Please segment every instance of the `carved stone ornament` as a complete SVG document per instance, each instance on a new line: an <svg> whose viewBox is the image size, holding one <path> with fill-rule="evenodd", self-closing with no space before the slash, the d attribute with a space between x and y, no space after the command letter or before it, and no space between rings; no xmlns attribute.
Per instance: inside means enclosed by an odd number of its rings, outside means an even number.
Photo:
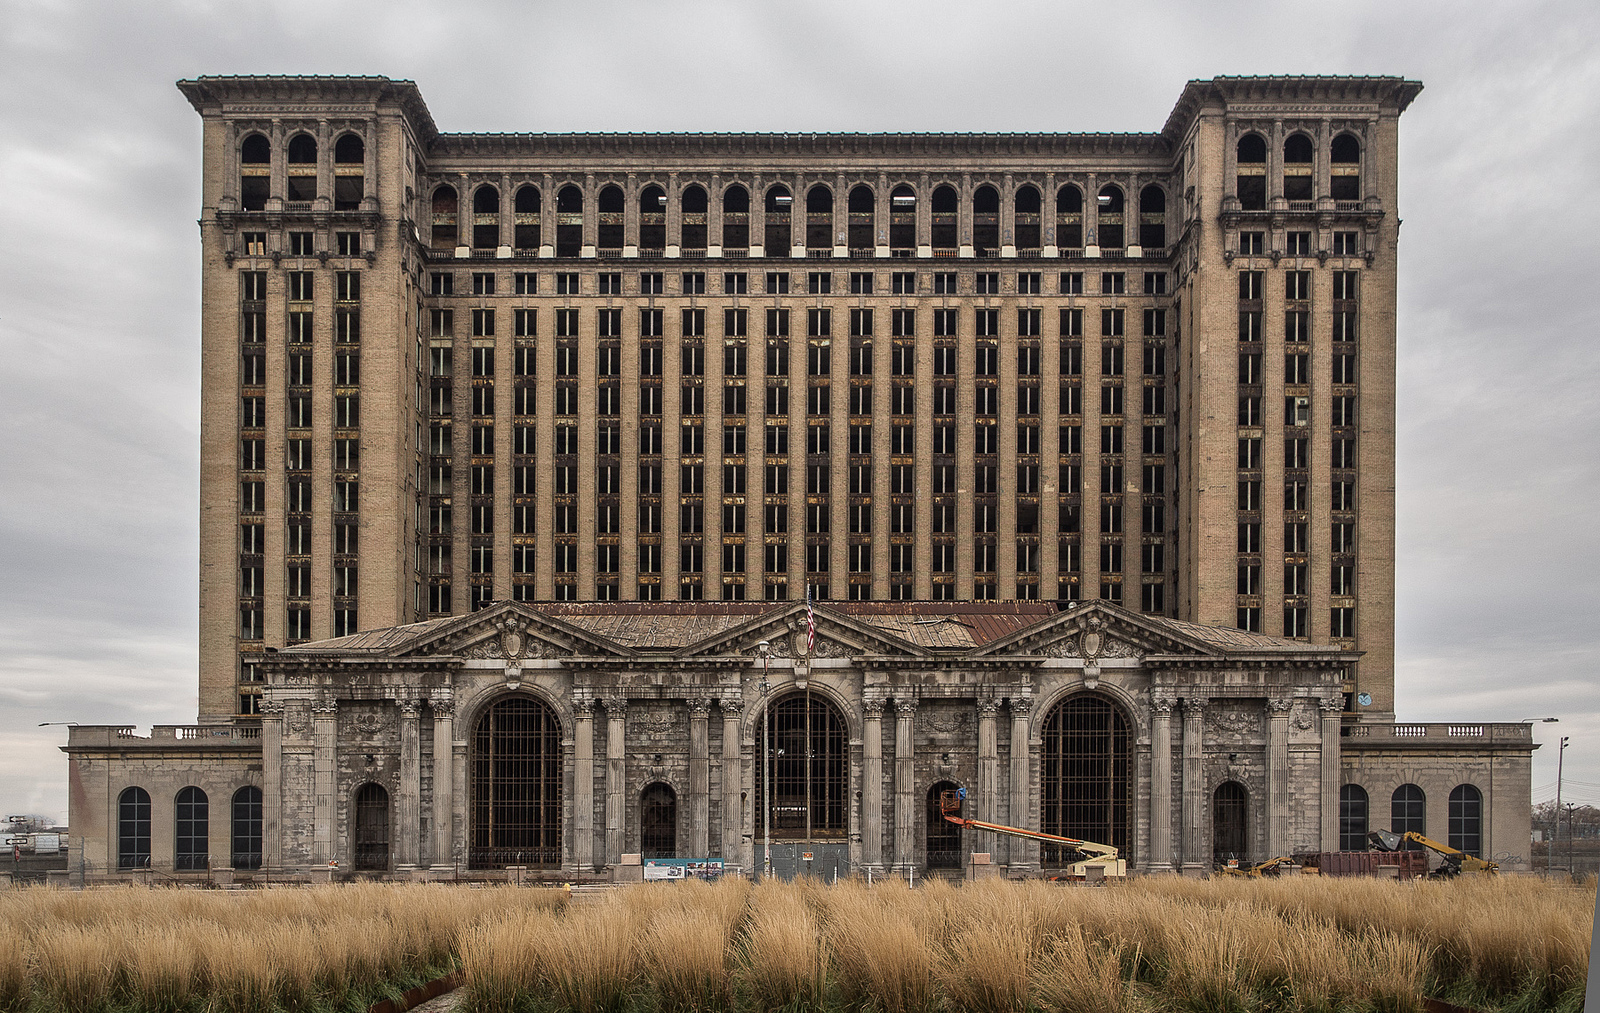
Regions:
<svg viewBox="0 0 1600 1013"><path fill-rule="evenodd" d="M737 717L742 710L743 702L739 697L725 697L720 699L719 705L725 717Z"/></svg>
<svg viewBox="0 0 1600 1013"><path fill-rule="evenodd" d="M1290 723L1292 728L1301 732L1309 731L1315 726L1315 722L1311 718L1307 707L1302 705L1295 708Z"/></svg>
<svg viewBox="0 0 1600 1013"><path fill-rule="evenodd" d="M1290 697L1273 697L1268 699L1267 704L1268 709L1274 716L1287 713L1292 707L1295 701Z"/></svg>
<svg viewBox="0 0 1600 1013"><path fill-rule="evenodd" d="M895 706L898 713L901 717L909 718L915 715L917 708L917 703L916 699L897 698L895 702Z"/></svg>
<svg viewBox="0 0 1600 1013"><path fill-rule="evenodd" d="M1084 629L1079 636L1079 649L1086 662L1092 662L1098 660L1106 644L1106 637L1102 631L1103 621L1100 616L1091 616L1087 621Z"/></svg>
<svg viewBox="0 0 1600 1013"><path fill-rule="evenodd" d="M1341 712L1344 707L1343 693L1331 693L1325 695L1320 698L1319 705L1325 716L1330 713L1335 712Z"/></svg>
<svg viewBox="0 0 1600 1013"><path fill-rule="evenodd" d="M1030 714L1034 703L1030 697L1014 697L1009 700L1009 705L1014 718L1025 718Z"/></svg>
<svg viewBox="0 0 1600 1013"><path fill-rule="evenodd" d="M436 720L443 719L448 719L452 717L454 712L454 704L453 700L447 699L434 699L430 701L430 705L433 715Z"/></svg>
<svg viewBox="0 0 1600 1013"><path fill-rule="evenodd" d="M1078 644L1078 638L1069 636L1044 644L1037 653L1045 657L1056 658L1074 658L1082 656Z"/></svg>
<svg viewBox="0 0 1600 1013"><path fill-rule="evenodd" d="M686 701L692 717L704 718L708 716L711 704L711 700L704 698L696 698Z"/></svg>
<svg viewBox="0 0 1600 1013"><path fill-rule="evenodd" d="M527 642L525 635L527 624L526 619L514 614L505 614L495 623L500 631L500 645L503 656L509 661L520 661Z"/></svg>
<svg viewBox="0 0 1600 1013"><path fill-rule="evenodd" d="M941 707L923 708L919 716L924 727L934 733L949 735L961 732L970 726L972 716L964 711ZM983 701L979 705L993 707L993 701Z"/></svg>
<svg viewBox="0 0 1600 1013"><path fill-rule="evenodd" d="M479 640L462 648L457 653L463 658L479 660L490 659L502 659L504 655L500 639L490 636Z"/></svg>
<svg viewBox="0 0 1600 1013"><path fill-rule="evenodd" d="M1161 714L1170 714L1177 703L1176 693L1169 689L1157 689L1151 693L1151 707L1153 712Z"/></svg>
<svg viewBox="0 0 1600 1013"><path fill-rule="evenodd" d="M382 732L384 724L380 716L374 713L367 712L357 715L353 723L355 731L360 734L368 736L375 736Z"/></svg>
<svg viewBox="0 0 1600 1013"><path fill-rule="evenodd" d="M651 706L641 710L640 715L636 722L636 727L644 734L661 734L670 731L677 726L678 721L672 709L666 709L656 706Z"/></svg>
<svg viewBox="0 0 1600 1013"><path fill-rule="evenodd" d="M1260 711L1246 703L1238 701L1226 701L1213 704L1206 719L1214 738L1224 741L1242 742L1253 736L1259 735L1262 727Z"/></svg>

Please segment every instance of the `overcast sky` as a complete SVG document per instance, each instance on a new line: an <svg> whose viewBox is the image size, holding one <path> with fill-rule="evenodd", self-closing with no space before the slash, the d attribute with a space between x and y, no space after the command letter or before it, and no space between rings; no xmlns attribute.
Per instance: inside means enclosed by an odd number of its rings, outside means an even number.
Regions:
<svg viewBox="0 0 1600 1013"><path fill-rule="evenodd" d="M1157 131L1187 80L1225 74L1389 74L1421 79L1427 87L1401 121L1400 211L1398 712L1402 720L1496 721L1559 715L1562 723L1536 726L1535 800L1555 795L1557 739L1569 734L1564 798L1600 805L1600 549L1597 538L1600 343L1592 304L1600 211L1600 5L1589 3L1130 4L874 2L612 3L78 2L6 0L0 38L0 306L0 588L0 815L31 811L66 820L65 729L38 723L192 723L196 698L200 121L172 82L201 74L380 74L415 80L443 131Z"/></svg>

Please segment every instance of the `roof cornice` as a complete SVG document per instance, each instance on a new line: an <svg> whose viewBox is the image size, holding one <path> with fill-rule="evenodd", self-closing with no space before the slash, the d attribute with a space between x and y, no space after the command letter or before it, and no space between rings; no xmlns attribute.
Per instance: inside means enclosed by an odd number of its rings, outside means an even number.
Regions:
<svg viewBox="0 0 1600 1013"><path fill-rule="evenodd" d="M281 103L288 106L298 103L354 103L373 106L389 103L399 106L420 141L426 146L439 132L416 84L411 81L372 76L237 75L233 76L203 76L175 83L197 112L227 111L230 106Z"/></svg>
<svg viewBox="0 0 1600 1013"><path fill-rule="evenodd" d="M1396 115L1402 114L1424 87L1420 81L1390 76L1220 76L1209 80L1197 79L1188 82L1160 134L1175 144L1180 141L1203 106L1210 102L1297 102L1377 104Z"/></svg>
<svg viewBox="0 0 1600 1013"><path fill-rule="evenodd" d="M483 133L437 134L429 148L429 156L472 155L646 155L676 157L741 155L750 157L931 156L1012 156L1127 155L1166 159L1171 155L1171 142L1161 134L1137 133L1064 134L1040 133L668 133L620 132L616 133Z"/></svg>

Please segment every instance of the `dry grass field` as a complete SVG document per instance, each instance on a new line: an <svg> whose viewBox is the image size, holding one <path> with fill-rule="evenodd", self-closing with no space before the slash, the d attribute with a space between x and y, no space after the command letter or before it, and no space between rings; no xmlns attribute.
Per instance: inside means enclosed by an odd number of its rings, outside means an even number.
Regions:
<svg viewBox="0 0 1600 1013"><path fill-rule="evenodd" d="M75 893L29 889L0 894L0 1009L47 1013L208 1013L212 1011L364 1010L374 1000L463 964L467 975L457 1008L465 1013L674 1013L678 1011L875 1010L891 1013L1155 1013L1159 1011L1420 1011L1424 994L1489 1011L1578 1010L1583 1006L1594 892L1524 879L1408 884L1371 880L1189 881L1163 877L1098 889L994 881L960 888L936 881L912 890L900 883L656 884L623 889L570 906L563 891L371 885L233 893L120 889Z"/></svg>

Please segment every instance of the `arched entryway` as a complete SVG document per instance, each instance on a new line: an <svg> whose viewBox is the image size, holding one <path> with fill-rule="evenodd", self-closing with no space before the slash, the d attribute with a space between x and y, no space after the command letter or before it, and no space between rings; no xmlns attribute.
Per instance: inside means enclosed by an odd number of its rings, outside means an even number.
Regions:
<svg viewBox="0 0 1600 1013"><path fill-rule="evenodd" d="M658 782L647 787L641 795L641 854L644 859L676 857L676 833L677 827L676 796L674 790L668 785Z"/></svg>
<svg viewBox="0 0 1600 1013"><path fill-rule="evenodd" d="M1129 828L1132 796L1130 722L1122 710L1108 698L1083 692L1060 702L1048 713L1042 733L1041 828L1044 832L1118 847L1122 858L1131 860ZM1078 851L1047 844L1042 849L1042 862L1047 865L1069 864L1084 858Z"/></svg>
<svg viewBox="0 0 1600 1013"><path fill-rule="evenodd" d="M1220 785L1213 794L1213 862L1227 862L1231 860L1246 860L1248 853L1248 793L1244 786L1234 781L1227 781Z"/></svg>
<svg viewBox="0 0 1600 1013"><path fill-rule="evenodd" d="M561 863L562 797L561 729L555 714L543 701L524 696L509 696L490 706L479 719L474 733L471 794L472 816L469 864L471 868L497 868L509 865L559 867Z"/></svg>
<svg viewBox="0 0 1600 1013"><path fill-rule="evenodd" d="M359 787L354 797L354 867L358 870L386 871L389 867L390 837L389 793L381 785L369 782Z"/></svg>
<svg viewBox="0 0 1600 1013"><path fill-rule="evenodd" d="M796 693L776 701L765 716L766 728L757 730L756 750L767 754L757 769L756 784L758 799L765 798L765 774L772 771L771 830L774 840L806 840L847 836L848 732L840 712L820 694ZM766 833L757 803L757 835Z"/></svg>
<svg viewBox="0 0 1600 1013"><path fill-rule="evenodd" d="M926 867L931 870L960 868L962 864L961 843L961 827L945 819L941 810L940 799L943 792L958 790L958 785L949 781L940 781L931 786L927 794L925 840L925 853Z"/></svg>

